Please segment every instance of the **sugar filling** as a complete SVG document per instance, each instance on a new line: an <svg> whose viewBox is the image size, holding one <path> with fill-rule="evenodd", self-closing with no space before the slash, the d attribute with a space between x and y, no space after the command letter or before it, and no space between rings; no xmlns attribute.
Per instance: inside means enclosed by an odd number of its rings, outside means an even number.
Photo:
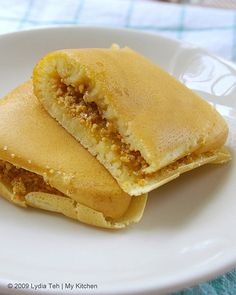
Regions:
<svg viewBox="0 0 236 295"><path fill-rule="evenodd" d="M60 83L58 83L57 94L57 102L61 107L65 108L68 114L72 117L80 118L80 123L86 126L90 131L96 139L97 143L108 140L111 144L111 149L117 156L122 163L124 165L137 176L144 176L144 169L148 167L148 164L141 155L139 151L132 150L130 144L125 143L122 137L117 130L113 123L104 118L102 112L99 108L95 102L89 102L85 101L87 96L89 96L89 86L82 84L75 88L74 86L68 85L61 79Z"/></svg>
<svg viewBox="0 0 236 295"><path fill-rule="evenodd" d="M41 192L54 194L59 195L64 195L56 189L52 187L45 181L43 177L35 173L26 170L22 168L19 168L10 163L6 161L0 160L0 180L12 189L12 194L18 197L22 198L30 192Z"/></svg>

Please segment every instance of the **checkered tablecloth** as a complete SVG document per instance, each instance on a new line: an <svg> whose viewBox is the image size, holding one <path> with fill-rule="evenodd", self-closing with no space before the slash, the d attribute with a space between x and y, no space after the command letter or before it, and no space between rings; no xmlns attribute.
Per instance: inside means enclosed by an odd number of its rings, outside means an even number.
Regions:
<svg viewBox="0 0 236 295"><path fill-rule="evenodd" d="M61 1L57 0L0 0L0 34L32 28L52 26L69 25L88 25L99 26L122 27L155 32L159 34L193 43L209 51L227 59L236 61L236 11L232 10L214 9L188 6L173 4L166 4L155 1L135 0L65 0ZM211 281L185 290L175 294L190 295L199 295L203 294L218 295L236 295L236 270Z"/></svg>

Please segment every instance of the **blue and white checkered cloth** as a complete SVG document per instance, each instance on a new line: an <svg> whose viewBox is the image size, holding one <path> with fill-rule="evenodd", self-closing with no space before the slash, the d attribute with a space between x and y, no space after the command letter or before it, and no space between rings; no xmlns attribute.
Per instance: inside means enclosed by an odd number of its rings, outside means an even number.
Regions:
<svg viewBox="0 0 236 295"><path fill-rule="evenodd" d="M171 4L166 4L154 1L134 0L66 0L62 1L54 0L0 0L0 34L31 28L52 26L69 25L88 25L99 26L122 27L155 32L159 34L193 43L213 53L230 60L236 61L236 11L232 10L214 9ZM177 295L199 295L203 294L218 295L236 295L236 270L210 281L174 294Z"/></svg>
<svg viewBox="0 0 236 295"><path fill-rule="evenodd" d="M193 43L227 59L236 60L236 11L232 10L214 9L171 4L160 3L155 1L131 0L66 0L62 1L54 0L0 0L0 34L24 29L40 27L78 24L87 25L119 27L123 27L156 32L163 35L179 39Z"/></svg>

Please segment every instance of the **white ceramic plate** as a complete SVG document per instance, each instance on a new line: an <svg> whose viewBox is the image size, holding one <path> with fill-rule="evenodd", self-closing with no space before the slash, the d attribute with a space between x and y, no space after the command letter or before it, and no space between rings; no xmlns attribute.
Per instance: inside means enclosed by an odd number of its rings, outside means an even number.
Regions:
<svg viewBox="0 0 236 295"><path fill-rule="evenodd" d="M93 228L73 221L58 215L31 209L23 210L0 198L0 290L6 294L33 293L33 284L43 284L35 293L92 294L153 294L172 291L207 280L236 266L236 204L235 191L236 167L234 161L224 166L210 166L199 168L160 188L151 193L142 221L138 224L121 231L110 231ZM122 46L127 45L140 52L162 66L191 88L197 91L214 104L230 125L230 136L227 144L235 157L236 143L236 67L232 64L224 61L197 48L155 35L130 31L99 28L67 28L42 29L11 34L0 37L0 77L1 81L0 96L4 95L13 88L30 77L34 65L44 54L55 49L85 47L109 47L114 41ZM75 286L71 292L64 283L96 284L98 289L83 289ZM14 288L7 288L7 283L12 283ZM59 284L54 289L50 283ZM29 283L29 286L21 283Z"/></svg>

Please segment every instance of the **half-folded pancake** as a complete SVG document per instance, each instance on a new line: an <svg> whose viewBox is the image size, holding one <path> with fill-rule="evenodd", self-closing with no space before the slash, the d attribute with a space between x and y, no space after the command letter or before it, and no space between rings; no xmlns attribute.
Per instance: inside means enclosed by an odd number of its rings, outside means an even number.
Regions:
<svg viewBox="0 0 236 295"><path fill-rule="evenodd" d="M133 222L138 222L142 216L146 201L146 195L133 198L121 190L117 183L105 168L91 155L47 113L33 94L31 82L27 82L16 89L0 101L0 195L20 206L26 207L30 206L61 213L67 216L92 225L110 228L121 228Z"/></svg>
<svg viewBox="0 0 236 295"><path fill-rule="evenodd" d="M122 48L114 47L110 49L74 49L62 50L50 53L43 58L34 69L33 80L35 94L48 112L107 168L118 182L122 189L132 195L138 195L149 191L176 177L181 173L207 163L221 163L229 160L231 155L226 151L221 149L227 138L228 128L224 120L212 106L179 82L173 77L159 67L129 48Z"/></svg>

